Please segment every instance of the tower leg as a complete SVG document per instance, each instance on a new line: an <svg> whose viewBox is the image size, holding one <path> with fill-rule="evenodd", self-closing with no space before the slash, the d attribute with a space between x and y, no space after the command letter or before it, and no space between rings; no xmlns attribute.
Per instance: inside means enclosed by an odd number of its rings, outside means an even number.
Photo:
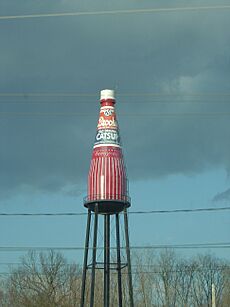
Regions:
<svg viewBox="0 0 230 307"><path fill-rule="evenodd" d="M127 259L128 275L128 279L129 293L130 303L130 307L134 307L133 294L132 278L131 267L131 260L130 251L129 238L128 223L127 210L125 207L124 212L124 219L125 233L126 247Z"/></svg>
<svg viewBox="0 0 230 307"><path fill-rule="evenodd" d="M90 303L90 307L93 307L94 305L94 296L95 282L95 278L96 260L97 244L97 240L98 222L98 203L95 207L95 211L94 226L93 243L92 263L91 283Z"/></svg>
<svg viewBox="0 0 230 307"><path fill-rule="evenodd" d="M116 232L117 250L117 265L118 283L118 297L119 307L122 307L122 287L121 270L121 263L120 246L120 238L119 221L119 214L116 214Z"/></svg>
<svg viewBox="0 0 230 307"><path fill-rule="evenodd" d="M86 278L88 257L89 245L90 230L91 216L91 212L88 208L88 214L87 225L86 232L85 245L84 258L83 265L82 282L81 295L81 299L80 306L83 307L84 307L85 295Z"/></svg>
<svg viewBox="0 0 230 307"><path fill-rule="evenodd" d="M109 307L110 305L110 215L108 214L106 214L104 218L104 242L104 307Z"/></svg>

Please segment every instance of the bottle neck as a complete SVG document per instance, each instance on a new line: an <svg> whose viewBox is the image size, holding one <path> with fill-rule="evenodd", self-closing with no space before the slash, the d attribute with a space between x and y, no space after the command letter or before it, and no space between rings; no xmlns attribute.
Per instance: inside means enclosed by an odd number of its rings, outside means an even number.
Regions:
<svg viewBox="0 0 230 307"><path fill-rule="evenodd" d="M114 106L115 104L115 100L113 99L103 99L99 102L101 103L101 107L108 106Z"/></svg>

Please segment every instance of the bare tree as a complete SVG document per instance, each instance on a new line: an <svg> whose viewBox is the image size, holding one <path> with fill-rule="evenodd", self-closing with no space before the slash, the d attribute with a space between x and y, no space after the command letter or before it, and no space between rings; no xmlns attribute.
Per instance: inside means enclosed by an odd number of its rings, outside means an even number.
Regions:
<svg viewBox="0 0 230 307"><path fill-rule="evenodd" d="M159 270L159 284L161 289L162 295L163 293L162 300L163 306L172 307L178 306L177 305L177 296L179 284L178 264L178 260L176 255L174 251L172 250L166 250L162 252L161 251L158 262Z"/></svg>
<svg viewBox="0 0 230 307"><path fill-rule="evenodd" d="M177 305L182 306L184 307L191 306L191 295L192 297L191 288L192 284L195 273L197 268L197 264L195 261L191 260L181 260L179 264L178 262L177 268L178 267L176 274L178 275L178 279L177 298Z"/></svg>
<svg viewBox="0 0 230 307"><path fill-rule="evenodd" d="M76 265L68 265L61 254L50 251L48 254L31 252L27 256L23 258L21 266L12 272L8 282L8 290L9 302L11 307L36 307L40 306L53 307L73 307L78 306L79 302L80 284L80 273Z"/></svg>
<svg viewBox="0 0 230 307"><path fill-rule="evenodd" d="M155 287L155 276L154 272L156 264L155 261L155 254L151 251L144 251L146 252L136 253L134 259L134 271L135 281L134 285L135 291L135 296L136 306L140 306L147 307L154 306L153 303L154 299L155 299L154 295Z"/></svg>
<svg viewBox="0 0 230 307"><path fill-rule="evenodd" d="M191 293L191 284L196 266L194 262L179 259L173 250L165 250L156 258L155 254L147 252L136 255L135 260L136 271L135 273L136 277L135 298L137 306L143 306L147 307L152 306L188 306Z"/></svg>
<svg viewBox="0 0 230 307"><path fill-rule="evenodd" d="M207 307L211 306L211 292L212 284L215 284L216 296L216 307L230 307L230 266L228 262L221 260L210 255L203 255L189 259L180 258L173 250L166 250L158 254L148 251L140 252L133 255L133 278L135 307ZM10 277L0 283L0 307L74 307L79 306L80 302L81 276L81 270L74 264L69 265L61 254L51 251L48 253L42 253L38 254L34 252L30 253L22 259L22 263L17 269L12 271ZM103 306L103 270L97 270L96 274L95 291L95 307L99 307ZM111 307L118 307L118 293L116 267L110 273L110 303ZM123 268L122 272L123 302L124 306L129 306L129 301L127 277L127 270ZM87 276L85 304L89 307L90 279L90 271Z"/></svg>
<svg viewBox="0 0 230 307"><path fill-rule="evenodd" d="M195 275L192 286L193 298L193 302L195 306L206 306L208 307L212 305L212 284L216 285L215 286L216 294L216 306L222 306L222 298L223 292L225 285L225 277L223 271L224 262L210 255L200 255L197 259L197 267Z"/></svg>
<svg viewBox="0 0 230 307"><path fill-rule="evenodd" d="M230 267L229 265L225 265L225 266L222 271L222 272L224 276L224 282L225 280L224 287L222 297L223 307L229 307L230 305Z"/></svg>

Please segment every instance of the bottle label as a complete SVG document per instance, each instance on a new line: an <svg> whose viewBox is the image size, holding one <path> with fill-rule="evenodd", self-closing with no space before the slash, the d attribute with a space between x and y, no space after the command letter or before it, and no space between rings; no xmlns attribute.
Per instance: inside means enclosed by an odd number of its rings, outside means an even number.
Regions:
<svg viewBox="0 0 230 307"><path fill-rule="evenodd" d="M107 129L100 129L99 131L98 129L95 139L94 147L96 146L103 145L110 146L108 145L115 146L119 146L120 148L120 139L119 134L117 130Z"/></svg>
<svg viewBox="0 0 230 307"><path fill-rule="evenodd" d="M117 121L116 119L116 115L114 107L108 106L104 106L106 107L101 107L100 112L97 128L98 130L103 129L117 129L118 127Z"/></svg>
<svg viewBox="0 0 230 307"><path fill-rule="evenodd" d="M120 139L117 120L116 117L115 108L112 106L102 106L100 110L100 113L97 127L97 131L95 139L94 148L97 147L109 146L120 147Z"/></svg>

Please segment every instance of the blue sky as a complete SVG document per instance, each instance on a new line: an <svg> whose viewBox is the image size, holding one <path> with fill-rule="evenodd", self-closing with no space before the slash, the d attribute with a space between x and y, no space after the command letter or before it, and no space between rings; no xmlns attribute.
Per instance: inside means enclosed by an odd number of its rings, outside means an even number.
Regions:
<svg viewBox="0 0 230 307"><path fill-rule="evenodd" d="M129 214L131 244L135 246L150 245L221 242L229 242L229 216L228 211L216 211L214 212L158 214L140 215ZM132 199L132 206L130 211L171 209L219 207L212 200L213 196L219 192L223 187L228 187L230 181L226 176L226 172L222 170L215 170L190 177L181 175L171 176L157 180L147 180L130 182L130 192ZM64 247L73 246L84 246L86 216L48 217L25 217L1 217L1 223L0 230L2 234L1 246L60 246ZM1 203L1 212L35 212L49 212L85 212L82 200L84 193L76 197L63 197L60 192L53 195L36 195L23 194L7 201ZM213 253L217 256L229 259L229 249L214 250L199 250L177 251L179 255L189 256L207 252ZM1 252L1 262L17 262L19 257L25 254L25 252ZM82 262L82 251L63 251L69 261ZM222 206L228 206L228 202L222 202Z"/></svg>
<svg viewBox="0 0 230 307"><path fill-rule="evenodd" d="M105 88L115 89L117 93L117 113L129 177L133 211L144 210L184 208L200 208L229 206L230 196L230 137L229 107L230 89L230 35L228 30L230 26L229 9L188 12L108 15L14 20L0 20L0 93L22 93L22 96L0 96L0 212L85 212L82 200L86 193L86 183L99 109L99 91ZM130 215L131 244L138 245L219 242L229 242L229 211L208 213L141 215ZM1 246L83 246L86 216L76 217L0 217ZM8 1L2 0L0 4L0 15L10 15L57 12L68 12L171 7L171 1L154 2L146 1L119 1L114 4L110 1L79 1L65 0L44 2L18 1ZM16 261L18 254L1 252L0 261ZM67 256L81 262L82 252L71 252ZM229 249L212 251L218 255L229 258ZM187 7L186 1L174 1L173 7ZM194 1L192 5L207 5L206 1ZM33 96L28 93L38 93L43 95ZM212 0L208 5L217 5ZM225 0L222 4L230 4Z"/></svg>

